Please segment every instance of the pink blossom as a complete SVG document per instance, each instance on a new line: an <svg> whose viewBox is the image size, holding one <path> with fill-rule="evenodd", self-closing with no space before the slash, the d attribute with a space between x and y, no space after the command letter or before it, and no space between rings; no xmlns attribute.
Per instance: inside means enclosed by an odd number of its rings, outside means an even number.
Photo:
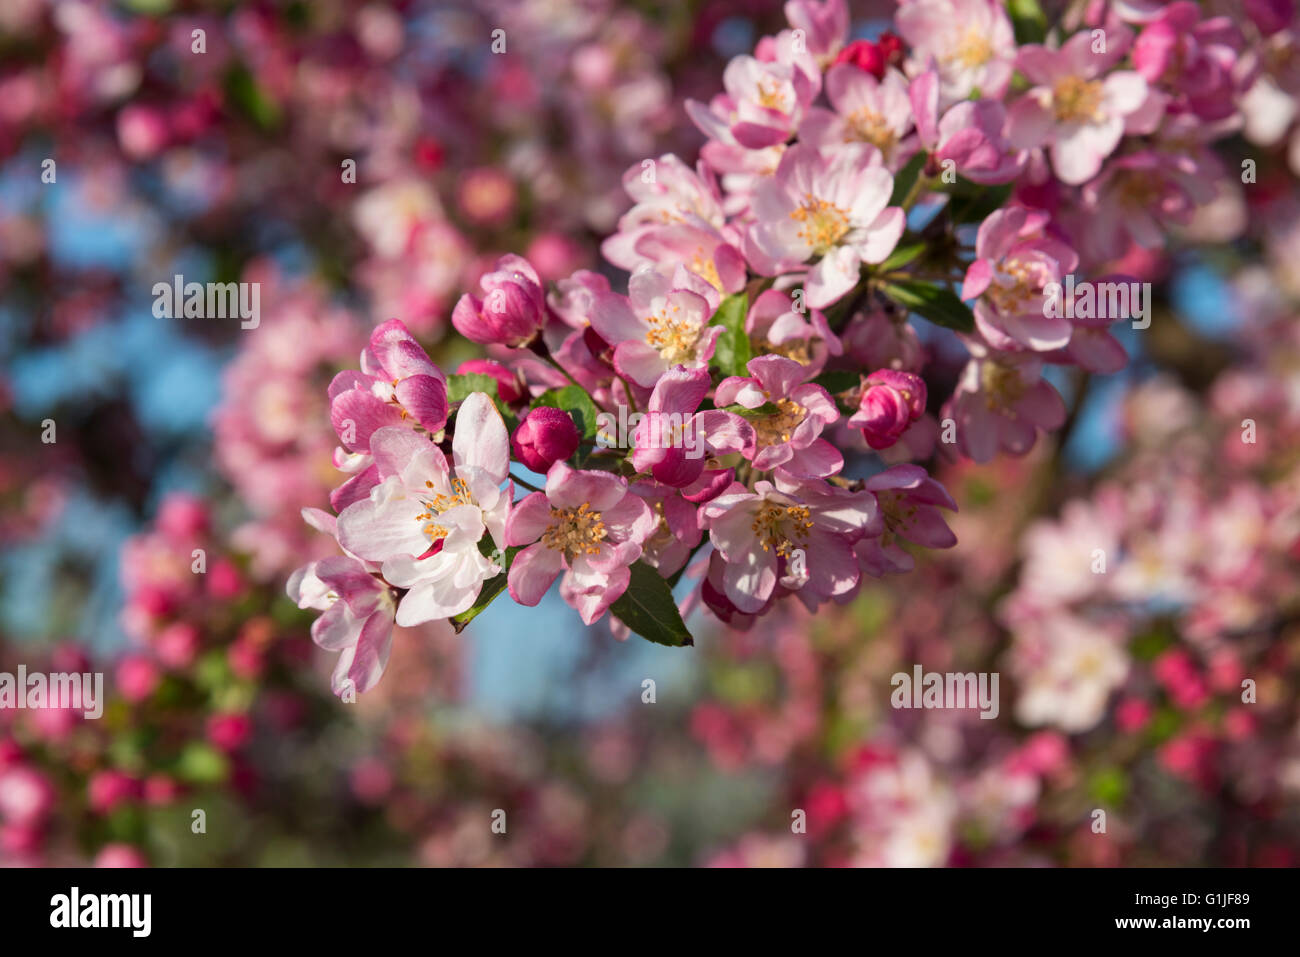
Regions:
<svg viewBox="0 0 1300 957"><path fill-rule="evenodd" d="M652 481L642 480L632 484L631 490L650 505L656 524L642 545L643 551L641 559L665 577L672 575L683 567L703 536L697 521L697 507L680 496L678 489Z"/></svg>
<svg viewBox="0 0 1300 957"><path fill-rule="evenodd" d="M1014 149L1003 133L1006 122L1005 109L999 101L985 99L961 101L939 116L939 78L933 70L927 70L911 82L908 91L910 105L915 117L917 136L922 147L931 153L929 166L937 171L946 168L945 161L951 161L953 169L968 179L981 184L996 184L1008 182L1019 176L1027 161L1026 151Z"/></svg>
<svg viewBox="0 0 1300 957"><path fill-rule="evenodd" d="M509 571L508 586L512 598L521 604L535 606L563 570L565 577L561 587L562 598L578 611L585 624L591 625L626 591L630 578L628 567L640 557L644 541L654 532L656 522L649 505L629 490L626 480L607 472L576 470L559 461L548 472L545 492L533 492L514 507L506 526L506 544L525 547L515 557Z"/></svg>
<svg viewBox="0 0 1300 957"><path fill-rule="evenodd" d="M906 226L903 209L888 206L894 179L882 165L880 151L866 144L851 144L824 151L800 143L787 149L774 176L760 185L752 200L756 221L747 235L746 255L766 275L787 271L815 257L821 257L808 271L805 281L806 303L814 309L831 305L857 284L861 263L880 263L893 251Z"/></svg>
<svg viewBox="0 0 1300 957"><path fill-rule="evenodd" d="M1033 446L1039 429L1054 430L1063 424L1066 412L1064 402L1054 388L1041 378L1042 362L1008 353L994 353L977 343L971 343L972 355L951 397L945 405L943 415L955 420L958 448L976 462L989 462L1000 448L1014 455L1023 455Z"/></svg>
<svg viewBox="0 0 1300 957"><path fill-rule="evenodd" d="M842 355L843 349L840 339L830 328L824 313L817 309L799 310L789 294L775 289L767 289L755 298L746 317L745 329L757 354L776 353L795 360L807 368L809 376L820 372L829 357Z"/></svg>
<svg viewBox="0 0 1300 957"><path fill-rule="evenodd" d="M460 364L456 370L456 375L478 374L491 376L497 382L497 395L508 405L514 405L522 401L527 394L526 384L522 376L499 362L485 359L470 359Z"/></svg>
<svg viewBox="0 0 1300 957"><path fill-rule="evenodd" d="M5 824L27 828L39 826L53 806L55 797L54 789L46 777L34 768L21 764L0 768L0 818Z"/></svg>
<svg viewBox="0 0 1300 957"><path fill-rule="evenodd" d="M614 347L614 364L617 371L638 385L650 389L662 374L677 364L690 368L706 367L722 328L708 325L717 302L716 289L680 268L671 279L657 270L643 269L631 276L628 298L609 292L597 295L591 319L593 329Z"/></svg>
<svg viewBox="0 0 1300 957"><path fill-rule="evenodd" d="M779 467L791 475L823 477L839 472L844 459L836 448L820 437L823 427L839 420L839 413L829 393L821 386L805 381L807 370L796 361L776 354L752 358L747 365L750 377L729 377L716 386L714 402L721 407L737 404L756 413L748 417L757 441L745 454L757 470L766 471Z"/></svg>
<svg viewBox="0 0 1300 957"><path fill-rule="evenodd" d="M874 497L867 493L853 493L818 481L773 483L759 480L752 491L738 482L700 509L700 521L725 563L721 582L725 596L741 613L759 613L779 583L798 586L797 594L812 605L848 593L858 586L859 572L851 550L856 539L879 530L880 522ZM803 551L806 580L792 580L790 564L797 548Z"/></svg>
<svg viewBox="0 0 1300 957"><path fill-rule="evenodd" d="M906 79L897 70L889 69L881 80L853 66L836 65L826 75L825 88L833 110L811 107L800 129L800 141L819 147L829 147L849 143L867 143L879 149L885 166L895 171L902 167L916 150L916 137L912 135L913 117Z"/></svg>
<svg viewBox="0 0 1300 957"><path fill-rule="evenodd" d="M143 868L149 866L147 860L140 850L128 844L116 842L104 845L95 856L93 866L97 868Z"/></svg>
<svg viewBox="0 0 1300 957"><path fill-rule="evenodd" d="M1092 34L1085 32L1074 35L1059 51L1033 44L1020 48L1016 65L1035 85L1012 105L1009 115L1008 137L1016 147L1029 149L1041 146L1050 148L1052 167L1059 180L1074 186L1095 177L1105 159L1117 148L1127 123L1147 101L1148 87L1141 75L1132 71L1107 72L1124 55L1132 34L1123 29L1106 35L1106 53L1095 53Z"/></svg>
<svg viewBox="0 0 1300 957"><path fill-rule="evenodd" d="M371 437L379 481L366 498L349 505L338 517L339 544L350 554L381 565L384 577L390 584L409 589L397 608L396 622L404 627L449 617L469 609L478 596L483 581L501 571L498 565L480 552L479 542L487 532L499 548L504 547L503 531L510 506L510 493L501 487L509 472L509 441L503 420L486 393L473 393L462 403L457 415L451 466L439 448L410 429L384 428Z"/></svg>
<svg viewBox="0 0 1300 957"><path fill-rule="evenodd" d="M1067 245L1044 234L1048 219L1047 214L1019 207L997 210L981 224L976 241L976 258L968 268L961 292L962 299L978 299L973 310L979 331L996 348L1047 351L1065 346L1071 338L1071 322L1061 315L1050 316L1044 288L1059 283L1078 266L1078 256Z"/></svg>
<svg viewBox="0 0 1300 957"><path fill-rule="evenodd" d="M994 0L904 0L895 16L895 23L903 38L912 49L912 60L922 67L933 64L940 76L942 108L967 98L977 89L982 96L998 100L1002 97L1012 76L1016 45L1011 23L1002 5Z"/></svg>
<svg viewBox="0 0 1300 957"><path fill-rule="evenodd" d="M816 94L820 76L813 78L793 62L763 61L743 54L732 59L724 70L723 81L726 92L715 97L707 106L690 99L685 105L689 116L707 137L725 143L735 143L748 149L760 149L784 142L800 125L804 112Z"/></svg>

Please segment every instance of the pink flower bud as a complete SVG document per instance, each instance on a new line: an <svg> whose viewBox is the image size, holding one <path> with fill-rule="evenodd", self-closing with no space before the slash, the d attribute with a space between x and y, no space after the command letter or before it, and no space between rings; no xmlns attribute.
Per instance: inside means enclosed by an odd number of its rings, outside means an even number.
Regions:
<svg viewBox="0 0 1300 957"><path fill-rule="evenodd" d="M462 296L453 310L452 321L456 329L469 340L483 344L502 344L517 348L528 344L542 329L546 318L544 292L538 274L527 261L520 256L507 255L497 261L495 271L485 274L479 282L485 296L481 299L469 294Z"/></svg>
<svg viewBox="0 0 1300 957"><path fill-rule="evenodd" d="M251 736L252 722L246 713L226 713L212 715L207 722L207 735L209 742L222 751L231 752L239 749Z"/></svg>
<svg viewBox="0 0 1300 957"><path fill-rule="evenodd" d="M156 664L144 655L127 655L119 663L116 672L116 682L123 696L128 702L137 703L149 697L158 686L160 676Z"/></svg>
<svg viewBox="0 0 1300 957"><path fill-rule="evenodd" d="M160 661L170 668L178 670L186 668L193 662L200 644L200 634L196 627L187 623L174 623L161 631L154 642L154 649Z"/></svg>
<svg viewBox="0 0 1300 957"><path fill-rule="evenodd" d="M94 859L94 868L143 868L148 866L148 862L140 851L130 845L122 843L112 843L104 846Z"/></svg>
<svg viewBox="0 0 1300 957"><path fill-rule="evenodd" d="M490 376L496 380L498 387L498 396L509 406L521 401L526 395L526 385L521 375L498 362L485 359L474 359L463 362L456 370L457 375L474 374L481 374Z"/></svg>
<svg viewBox="0 0 1300 957"><path fill-rule="evenodd" d="M166 498L161 505L156 521L157 528L168 538L179 540L198 538L206 535L209 527L209 509L204 501L194 496L183 493L174 493Z"/></svg>
<svg viewBox="0 0 1300 957"><path fill-rule="evenodd" d="M93 812L107 814L120 805L134 798L137 792L136 783L131 777L117 770L105 770L93 774L88 783L88 803Z"/></svg>
<svg viewBox="0 0 1300 957"><path fill-rule="evenodd" d="M512 439L512 446L516 457L534 472L545 474L555 462L567 459L578 448L580 437L577 428L569 414L561 409L543 406L539 406L529 412L516 430Z"/></svg>
<svg viewBox="0 0 1300 957"><path fill-rule="evenodd" d="M239 595L243 587L242 577L237 566L227 559L222 559L214 564L208 572L206 581L208 593L214 598L223 599L232 599Z"/></svg>
<svg viewBox="0 0 1300 957"><path fill-rule="evenodd" d="M851 426L862 429L864 437L871 448L879 450L892 446L914 421L924 413L927 393L924 381L914 373L882 368L868 378L861 394L858 411L848 421Z"/></svg>

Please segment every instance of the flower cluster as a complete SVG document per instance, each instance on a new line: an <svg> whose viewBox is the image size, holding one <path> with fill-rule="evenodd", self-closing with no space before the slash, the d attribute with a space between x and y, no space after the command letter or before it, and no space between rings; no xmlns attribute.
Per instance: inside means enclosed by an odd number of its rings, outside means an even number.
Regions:
<svg viewBox="0 0 1300 957"><path fill-rule="evenodd" d="M342 442L335 462L352 476L330 496L339 517L311 511L309 521L335 534L346 557L313 564L294 576L289 591L301 605L326 609L316 640L345 653L347 680L364 691L382 672L389 626L452 618L461 627L505 588L516 602L533 606L562 574L560 594L590 625L612 611L618 635L630 630L671 645L691 642L670 590L683 578L691 584L682 611L702 605L724 622L743 628L788 598L813 608L850 599L867 577L910 570L913 546L940 548L956 544L941 511L957 505L922 466L944 442L975 461L1024 452L1066 420L1066 405L1044 372L1051 364L1114 372L1127 358L1108 326L1137 314L1105 306L1073 308L1074 270L1095 274L1189 218L1223 176L1203 144L1230 131L1231 100L1253 77L1237 60L1247 42L1230 24L1178 3L1162 13L1109 4L1042 43L1018 43L1008 11L990 0L907 0L880 39L851 42L844 0L790 0L787 28L727 64L721 94L686 109L707 139L695 169L670 154L632 166L623 182L634 203L601 248L610 263L631 273L624 294L603 275L581 270L551 286L525 257L505 255L451 311L456 331L492 354L448 378L397 319L377 327L359 373L342 373L330 387L331 420ZM929 363L946 345L933 327L952 329L969 358L955 377ZM512 453L545 487L509 472ZM515 483L532 491L516 503Z"/></svg>

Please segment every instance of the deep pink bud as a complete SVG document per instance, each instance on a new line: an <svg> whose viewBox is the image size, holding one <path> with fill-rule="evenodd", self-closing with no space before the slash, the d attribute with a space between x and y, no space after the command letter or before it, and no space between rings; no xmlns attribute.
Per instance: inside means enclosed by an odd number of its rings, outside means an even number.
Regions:
<svg viewBox="0 0 1300 957"><path fill-rule="evenodd" d="M901 40L892 33L885 32L875 41L858 40L849 44L840 51L835 58L834 63L839 64L847 63L873 75L878 79L883 79L887 67L896 64L901 60L902 50Z"/></svg>
<svg viewBox="0 0 1300 957"><path fill-rule="evenodd" d="M104 846L95 857L94 868L143 868L148 866L148 861L139 850L132 846L124 843L113 843Z"/></svg>
<svg viewBox="0 0 1300 957"><path fill-rule="evenodd" d="M207 735L209 742L222 751L231 752L240 748L251 737L252 723L247 714L243 713L212 714L207 723Z"/></svg>
<svg viewBox="0 0 1300 957"><path fill-rule="evenodd" d="M119 663L116 670L116 682L121 693L128 702L137 703L149 697L158 686L160 676L156 664L149 658L142 655L131 654L124 657Z"/></svg>
<svg viewBox="0 0 1300 957"><path fill-rule="evenodd" d="M179 622L168 626L154 639L154 649L160 661L170 668L178 670L188 667L193 661L196 655L202 638L197 628L191 624Z"/></svg>
<svg viewBox="0 0 1300 957"><path fill-rule="evenodd" d="M486 359L473 359L463 362L456 370L456 375L481 374L490 376L496 380L498 388L498 395L506 404L511 405L518 403L527 395L526 384L521 374L508 368L499 362Z"/></svg>
<svg viewBox="0 0 1300 957"><path fill-rule="evenodd" d="M567 459L578 448L580 436L576 426L568 413L558 408L540 406L531 410L516 430L512 439L512 446L516 457L531 470L544 475L555 462Z"/></svg>
<svg viewBox="0 0 1300 957"><path fill-rule="evenodd" d="M105 770L93 774L88 783L88 804L95 813L109 813L121 804L134 799L137 793L136 782L129 776L117 770Z"/></svg>
<svg viewBox="0 0 1300 957"><path fill-rule="evenodd" d="M848 421L851 426L862 429L864 437L871 448L879 450L892 446L914 421L924 413L927 393L924 381L914 373L882 368L869 376L860 396L859 409Z"/></svg>
<svg viewBox="0 0 1300 957"><path fill-rule="evenodd" d="M497 261L495 271L485 274L479 282L485 296L481 299L469 294L462 296L453 310L452 321L456 329L469 340L483 344L503 344L515 348L525 346L540 332L546 318L544 293L538 274L526 260L519 256L507 255Z"/></svg>

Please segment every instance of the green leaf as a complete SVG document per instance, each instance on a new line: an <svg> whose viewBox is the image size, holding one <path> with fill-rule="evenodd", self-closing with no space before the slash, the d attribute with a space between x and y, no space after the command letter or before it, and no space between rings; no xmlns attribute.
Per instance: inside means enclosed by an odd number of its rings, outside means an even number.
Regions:
<svg viewBox="0 0 1300 957"><path fill-rule="evenodd" d="M522 549L518 547L508 547L504 554L502 572L483 583L478 598L470 608L450 619L455 633L460 634L468 624L491 604L507 587L508 570L515 556ZM490 557L494 547L490 536L485 536L480 542L480 550Z"/></svg>
<svg viewBox="0 0 1300 957"><path fill-rule="evenodd" d="M1017 44L1042 43L1047 34L1047 18L1037 0L1007 0L1007 12L1011 19Z"/></svg>
<svg viewBox="0 0 1300 957"><path fill-rule="evenodd" d="M971 332L974 328L974 317L971 311L954 292L946 288L918 280L901 280L883 283L881 288L885 295L900 305L939 325L961 332Z"/></svg>
<svg viewBox="0 0 1300 957"><path fill-rule="evenodd" d="M921 240L913 243L898 246L888 258L874 268L882 273L897 270L919 258L927 250L927 244Z"/></svg>
<svg viewBox="0 0 1300 957"><path fill-rule="evenodd" d="M748 376L747 364L752 356L751 344L744 327L748 309L748 297L744 292L731 295L723 299L709 325L720 325L724 329L717 341L713 361L725 376Z"/></svg>
<svg viewBox="0 0 1300 957"><path fill-rule="evenodd" d="M180 756L175 771L178 777L187 782L197 784L217 784L226 778L230 764L222 753L206 743L193 741L186 745Z"/></svg>
<svg viewBox="0 0 1300 957"><path fill-rule="evenodd" d="M681 618L668 583L657 571L639 559L630 568L630 581L625 593L609 606L611 613L633 631L651 642L671 646L689 646L694 644L693 638Z"/></svg>
<svg viewBox="0 0 1300 957"><path fill-rule="evenodd" d="M280 107L265 95L251 72L244 65L240 64L231 68L225 76L224 91L226 99L236 112L240 113L264 130L269 130L279 125L281 117Z"/></svg>
<svg viewBox="0 0 1300 957"><path fill-rule="evenodd" d="M850 370L833 370L822 373L812 380L814 384L820 385L833 395L858 386L861 382L861 374Z"/></svg>
<svg viewBox="0 0 1300 957"><path fill-rule="evenodd" d="M755 408L749 408L739 404L734 404L724 407L721 411L732 413L747 419L760 419L780 413L781 409L776 403L768 401Z"/></svg>
<svg viewBox="0 0 1300 957"><path fill-rule="evenodd" d="M532 409L543 406L562 409L572 416L580 432L588 439L594 438L597 430L597 409L593 401L585 390L577 385L570 385L557 389L550 390L535 398L531 404Z"/></svg>
<svg viewBox="0 0 1300 957"><path fill-rule="evenodd" d="M894 206L901 206L913 187L928 157L925 151L921 149L912 158L894 177L894 186L889 205Z"/></svg>
<svg viewBox="0 0 1300 957"><path fill-rule="evenodd" d="M498 397L498 384L496 379L489 375L481 373L447 375L447 397L449 402L455 402L462 401L475 392L482 392L495 399Z"/></svg>

